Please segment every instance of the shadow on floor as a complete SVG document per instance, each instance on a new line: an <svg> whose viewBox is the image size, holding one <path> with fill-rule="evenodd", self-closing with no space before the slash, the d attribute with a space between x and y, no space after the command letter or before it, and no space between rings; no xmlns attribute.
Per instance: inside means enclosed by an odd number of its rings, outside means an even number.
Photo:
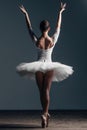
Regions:
<svg viewBox="0 0 87 130"><path fill-rule="evenodd" d="M0 124L0 128L29 128L32 129L30 128L35 129L37 128L37 129L41 128L41 126L29 124L20 124L16 123L18 124Z"/></svg>

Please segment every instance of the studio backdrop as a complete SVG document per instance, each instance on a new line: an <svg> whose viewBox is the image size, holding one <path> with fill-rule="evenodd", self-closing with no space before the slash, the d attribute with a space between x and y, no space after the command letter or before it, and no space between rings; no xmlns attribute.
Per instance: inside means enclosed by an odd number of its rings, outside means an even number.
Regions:
<svg viewBox="0 0 87 130"><path fill-rule="evenodd" d="M16 67L19 63L24 62L31 62L36 60L37 56L37 52L34 44L31 39L29 35L24 16L19 9L19 5L23 4L27 10L29 14L34 32L36 33L38 37L41 35L39 28L39 24L41 20L46 19L50 22L51 28L49 35L51 36L54 33L58 14L60 5L60 0L36 0L38 1L32 0L0 0L0 110L20 110L41 109L38 89L35 81L28 79L23 78L19 76L16 72ZM52 85L50 94L51 98L50 109L64 110L75 109L87 109L87 82L86 69L87 41L87 0L64 0L61 2L66 2L67 4L66 10L63 14L62 25L60 34L59 39L54 49L53 54L53 61L57 61L68 65L73 66L74 72L70 77L65 80L61 82L53 82Z"/></svg>

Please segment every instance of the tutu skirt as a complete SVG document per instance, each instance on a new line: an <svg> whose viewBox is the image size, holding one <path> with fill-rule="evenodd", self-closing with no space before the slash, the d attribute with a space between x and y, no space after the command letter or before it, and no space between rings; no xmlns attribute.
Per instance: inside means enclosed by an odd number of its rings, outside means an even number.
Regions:
<svg viewBox="0 0 87 130"><path fill-rule="evenodd" d="M30 79L34 79L35 81L35 73L38 71L42 71L40 72L46 73L48 71L53 70L54 72L52 81L58 81L58 82L63 80L67 78L67 77L73 73L73 68L74 67L70 66L57 62L48 62L34 61L36 62L27 63L23 63L19 64L16 68L16 72L20 74L18 75L25 77L29 77Z"/></svg>

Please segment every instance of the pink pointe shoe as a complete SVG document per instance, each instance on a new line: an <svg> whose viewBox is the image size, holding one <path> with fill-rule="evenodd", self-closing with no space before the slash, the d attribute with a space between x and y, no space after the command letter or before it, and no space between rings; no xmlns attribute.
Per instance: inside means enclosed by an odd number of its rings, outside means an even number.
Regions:
<svg viewBox="0 0 87 130"><path fill-rule="evenodd" d="M42 128L44 128L48 127L50 116L50 114L48 113L41 115L42 122L41 123Z"/></svg>
<svg viewBox="0 0 87 130"><path fill-rule="evenodd" d="M47 117L47 122L46 127L48 127L50 118L50 114L48 112Z"/></svg>

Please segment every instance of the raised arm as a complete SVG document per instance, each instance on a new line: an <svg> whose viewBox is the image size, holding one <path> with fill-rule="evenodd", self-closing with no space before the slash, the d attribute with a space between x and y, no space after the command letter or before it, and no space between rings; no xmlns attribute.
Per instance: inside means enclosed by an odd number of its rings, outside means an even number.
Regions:
<svg viewBox="0 0 87 130"><path fill-rule="evenodd" d="M54 44L56 43L60 33L61 24L62 20L62 14L65 9L66 5L66 2L64 5L61 1L61 8L59 12L59 14L57 20L56 28L55 32L53 36L53 40Z"/></svg>
<svg viewBox="0 0 87 130"><path fill-rule="evenodd" d="M32 28L29 16L26 10L23 5L18 7L20 8L20 9L25 16L26 22L29 32L30 35L33 41L36 43L38 38L37 37L33 31Z"/></svg>
<svg viewBox="0 0 87 130"><path fill-rule="evenodd" d="M66 2L64 5L61 1L61 8L59 12L59 17L58 15L57 23L56 30L59 28L61 28L62 16L63 11L64 12L66 6Z"/></svg>

